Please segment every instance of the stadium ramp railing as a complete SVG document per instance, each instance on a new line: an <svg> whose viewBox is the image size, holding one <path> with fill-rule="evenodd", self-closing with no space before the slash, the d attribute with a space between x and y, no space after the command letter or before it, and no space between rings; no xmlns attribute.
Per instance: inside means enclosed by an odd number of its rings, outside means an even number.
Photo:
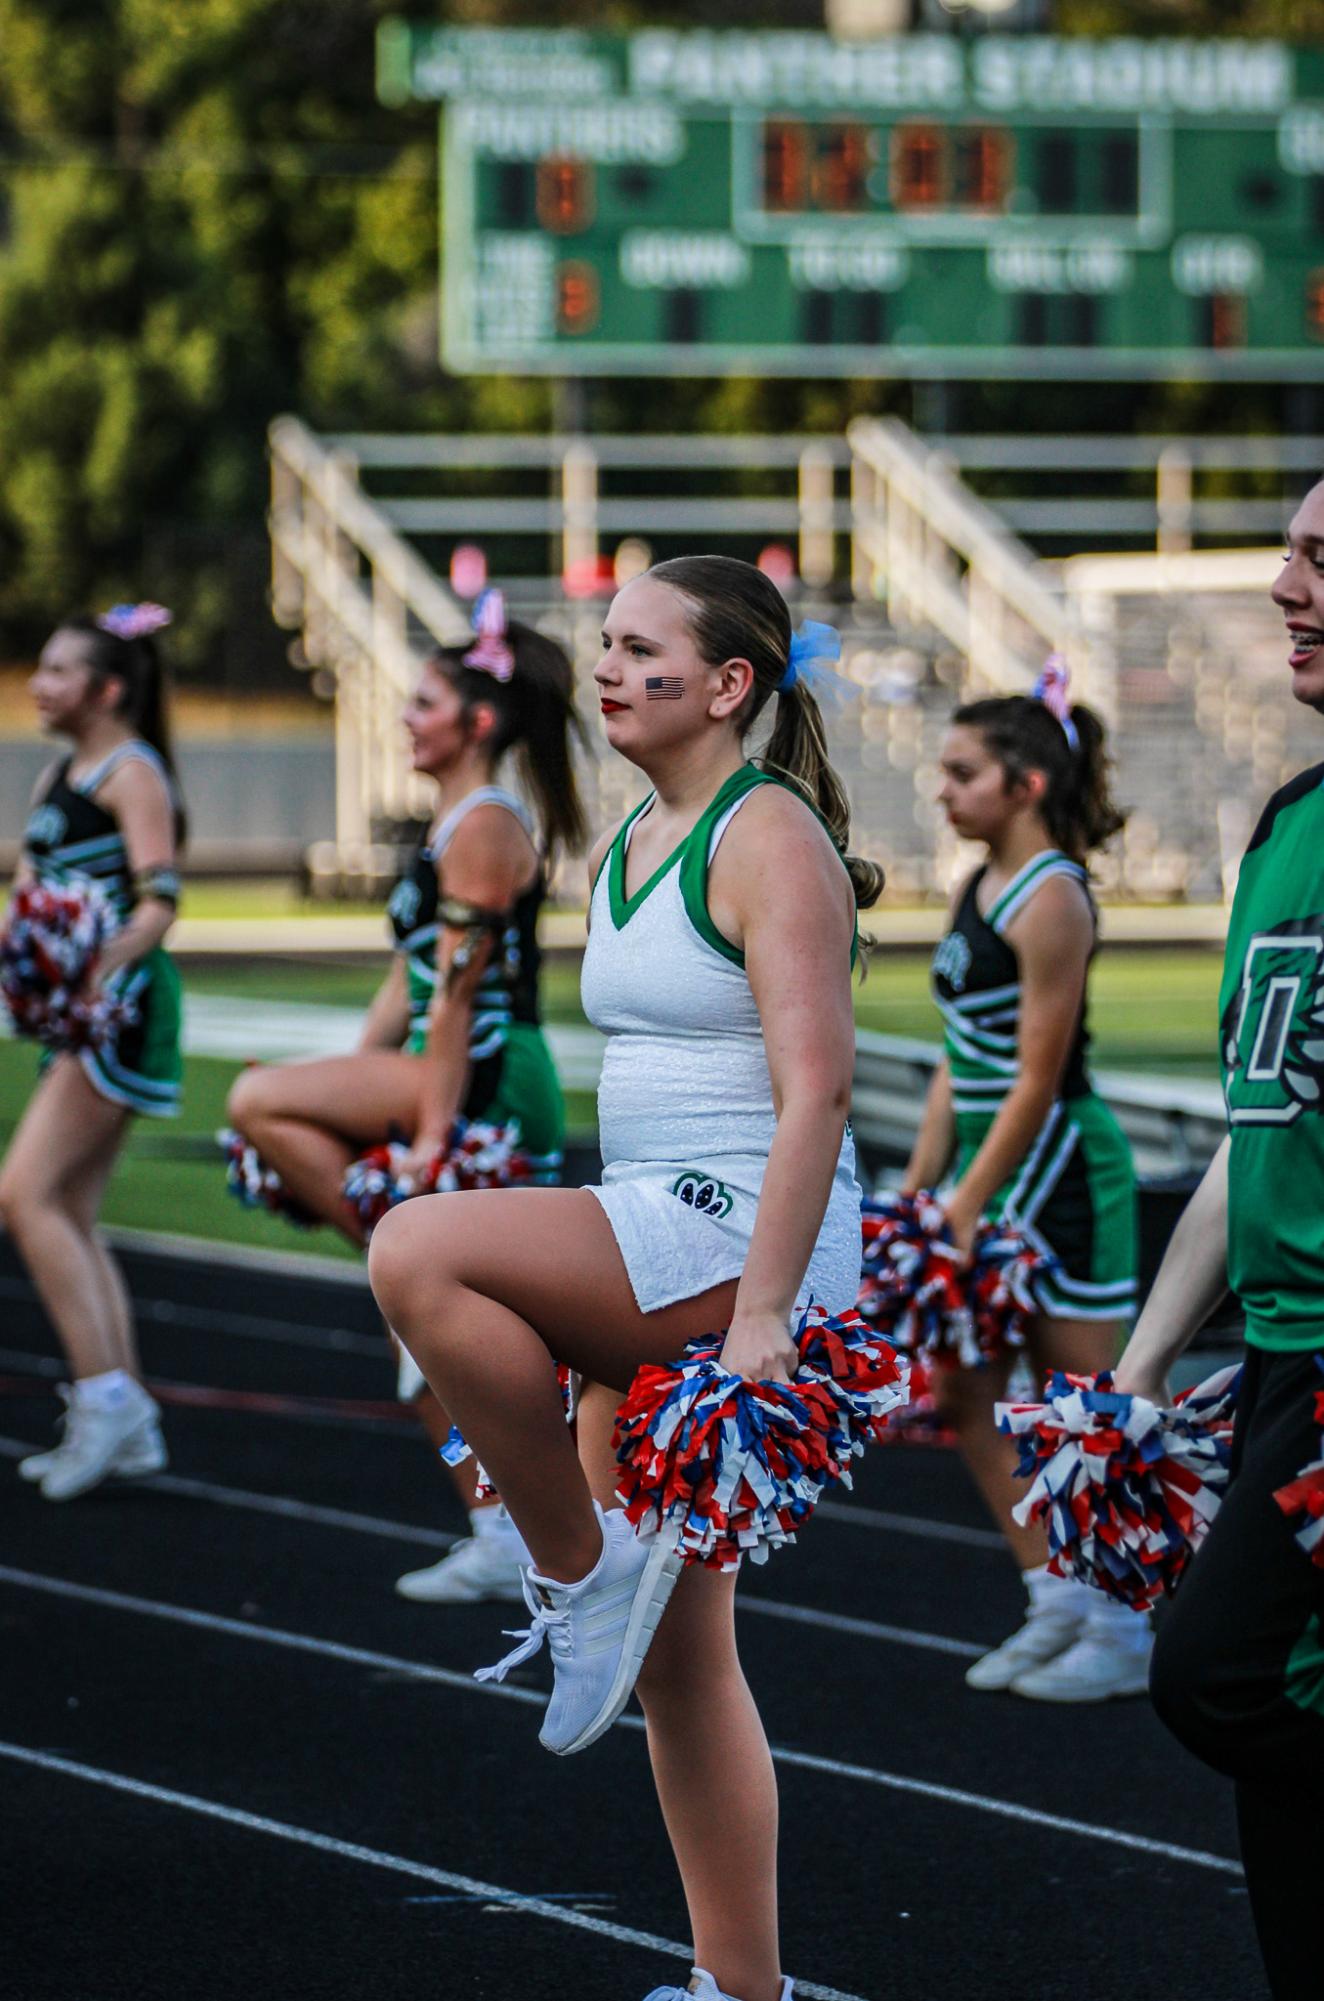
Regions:
<svg viewBox="0 0 1324 2001"><path fill-rule="evenodd" d="M432 647L471 637L469 618L458 601L361 488L355 464L329 447L297 419L286 415L270 426L272 607L278 625L299 631L301 664L333 674L335 687L335 839L344 866L369 849L375 820L406 819L427 809L427 797L409 771L399 717L420 664Z"/></svg>

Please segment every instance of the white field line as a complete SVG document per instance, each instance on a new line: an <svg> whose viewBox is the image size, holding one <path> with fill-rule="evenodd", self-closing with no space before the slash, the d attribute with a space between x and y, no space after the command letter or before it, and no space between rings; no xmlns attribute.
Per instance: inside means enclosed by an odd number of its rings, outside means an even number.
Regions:
<svg viewBox="0 0 1324 2001"><path fill-rule="evenodd" d="M453 1533L390 1521L284 1496L261 1494L164 1473L152 1476L150 1482L152 1489L225 1507L405 1542L440 1551L447 1549L460 1539ZM20 1458L42 1448L7 1437L0 1437L0 1458Z"/></svg>
<svg viewBox="0 0 1324 2001"><path fill-rule="evenodd" d="M0 1564L0 1584L115 1611L149 1617L192 1628L435 1683L490 1697L543 1708L547 1699L536 1692L503 1684L481 1684L455 1671L338 1643L46 1576ZM779 1764L945 1803L1221 1873L1240 1877L1240 1863L1208 1852L1029 1807L1017 1803L844 1761L772 1746L772 1757ZM645 1728L641 1716L625 1715L619 1725L638 1732Z"/></svg>
<svg viewBox="0 0 1324 2001"><path fill-rule="evenodd" d="M509 1909L687 1962L693 1957L689 1946L510 1889L222 1804L52 1754L0 1741L0 1757L46 1772L87 1783L333 1856L337 1859L384 1870ZM797 1992L816 2001L865 2001L860 1997L814 1983L796 1982Z"/></svg>
<svg viewBox="0 0 1324 2001"><path fill-rule="evenodd" d="M151 1477L151 1487L180 1497L326 1527L414 1543L440 1552L452 1546L460 1537L445 1531L424 1529L283 1496L268 1496L165 1473ZM988 1648L983 1644L742 1594L737 1599L742 1613L794 1622L862 1638L970 1659L978 1658ZM0 1457L20 1457L37 1448L0 1436Z"/></svg>
<svg viewBox="0 0 1324 2001"><path fill-rule="evenodd" d="M384 1332L377 1339L346 1328L320 1328L278 1318L228 1311L219 1320L215 1309L193 1306L165 1298L137 1296L134 1300L134 1313L139 1323L188 1328L235 1337L364 1357L384 1364L388 1374L391 1369L391 1348ZM29 1303L33 1297L30 1284L0 1275L0 1297Z"/></svg>

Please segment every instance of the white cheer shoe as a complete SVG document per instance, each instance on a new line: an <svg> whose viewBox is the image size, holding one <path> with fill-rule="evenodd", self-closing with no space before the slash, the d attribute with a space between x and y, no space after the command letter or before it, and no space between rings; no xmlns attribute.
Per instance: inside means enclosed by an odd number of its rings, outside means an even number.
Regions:
<svg viewBox="0 0 1324 2001"><path fill-rule="evenodd" d="M163 1471L169 1461L159 1422L159 1406L136 1382L123 1402L107 1409L80 1400L75 1390L60 1385L60 1393L66 1402L61 1443L55 1448L23 1458L17 1469L20 1479L38 1484L43 1497L54 1502L75 1498L110 1478L141 1478Z"/></svg>
<svg viewBox="0 0 1324 2001"><path fill-rule="evenodd" d="M694 1967L689 1985L684 1989L674 1986L659 1987L646 1996L644 2001L735 2001L735 1997L729 1996L719 1989L712 1975L702 1968ZM793 1981L788 1977L783 1980L780 2001L793 2001Z"/></svg>
<svg viewBox="0 0 1324 2001"><path fill-rule="evenodd" d="M524 1574L523 1594L534 1621L513 1651L494 1667L477 1671L476 1680L502 1682L509 1671L533 1656L546 1639L553 1657L554 1687L539 1739L545 1748L559 1755L576 1754L604 1734L624 1708L683 1563L673 1537L664 1532L644 1540L638 1539L623 1509L605 1512L594 1502L603 1537L603 1551L593 1571L572 1585L543 1577L530 1567Z"/></svg>

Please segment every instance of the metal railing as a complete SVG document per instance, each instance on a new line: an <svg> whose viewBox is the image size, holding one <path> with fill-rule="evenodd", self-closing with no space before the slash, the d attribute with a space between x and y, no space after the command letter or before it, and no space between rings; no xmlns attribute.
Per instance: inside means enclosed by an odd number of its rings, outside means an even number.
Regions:
<svg viewBox="0 0 1324 2001"><path fill-rule="evenodd" d="M411 780L399 718L419 664L432 644L452 644L471 635L469 620L455 598L361 490L354 465L292 417L281 417L270 427L272 608L278 624L300 631L303 660L311 667L328 669L335 676L335 844L344 864L369 848L375 820L405 818L425 807L426 797Z"/></svg>
<svg viewBox="0 0 1324 2001"><path fill-rule="evenodd" d="M1324 472L1324 437L1144 435L1139 436L954 434L940 440L960 476L993 505L1009 527L1057 553L1084 545L1150 543L1161 553L1179 553L1209 542L1242 543L1279 536L1304 486ZM1012 490L1009 475L1023 475Z"/></svg>
<svg viewBox="0 0 1324 2001"><path fill-rule="evenodd" d="M1168 1175L1203 1169L1227 1133L1222 1093L1217 1083L1101 1071L1094 1078L1098 1091L1114 1111L1130 1143L1139 1173L1146 1175ZM940 1044L860 1030L856 1034L856 1058L852 1099L852 1121L862 1142L890 1158L908 1155L919 1126L929 1082L943 1054Z"/></svg>
<svg viewBox="0 0 1324 2001"><path fill-rule="evenodd" d="M278 622L299 629L302 659L335 679L337 807L326 880L341 886L379 874L371 840L379 825L426 811L430 796L410 775L398 719L420 660L431 646L468 636L467 614L436 573L452 544L493 528L493 559L519 613L555 635L587 674L618 535L679 536L753 553L749 538L794 533L798 546L797 614L823 607L845 630L848 661L869 696L834 742L862 838L891 863L894 881L929 895L954 859L929 811L936 733L953 693L1026 691L1050 649L1067 656L1075 693L1102 713L1126 755L1136 815L1121 844L1113 886L1142 894L1213 893L1224 850L1219 801L1279 783L1277 740L1287 729L1260 657L1279 641L1266 622L1272 550L1202 550L1078 556L1047 564L963 481L945 443L935 450L896 420L857 419L844 440L752 437L314 436L294 418L271 428L273 605ZM604 825L636 802L632 775L607 759L582 771L591 815ZM1255 743L1223 722L1231 656L1258 682ZM1140 452L1157 465L1161 440L1071 440L1049 453L1132 465ZM544 538L538 575L521 575L519 534ZM847 549L855 610L840 605ZM985 456L1012 463L1009 441L992 440ZM1179 737L1189 783L1171 784ZM1260 464L1255 440L1234 442L1249 467ZM442 493L407 492L429 478Z"/></svg>
<svg viewBox="0 0 1324 2001"><path fill-rule="evenodd" d="M935 632L968 661L972 691L1026 692L1048 651L1065 655L1078 690L1107 716L1113 709L1111 679L1093 672L1087 641L1073 614L1031 550L1013 534L997 514L966 489L944 452L930 448L898 420L857 419L850 425L852 518L852 581L857 599L883 601L893 626Z"/></svg>
<svg viewBox="0 0 1324 2001"><path fill-rule="evenodd" d="M833 582L850 522L849 504L838 484L851 456L841 437L621 435L396 435L350 433L326 441L337 456L373 482L375 507L401 533L450 540L489 537L517 540L523 551L521 571L528 576L581 574L622 537L683 536L718 542L779 537L794 542L800 577L813 589ZM392 492L382 484L388 474L438 477L446 491L420 494ZM731 476L775 475L776 492L759 491L760 477L746 493L730 491ZM720 490L659 493L658 476L682 479L686 486L716 485ZM618 474L640 474L639 490L619 490ZM531 474L542 474L543 492L531 491Z"/></svg>

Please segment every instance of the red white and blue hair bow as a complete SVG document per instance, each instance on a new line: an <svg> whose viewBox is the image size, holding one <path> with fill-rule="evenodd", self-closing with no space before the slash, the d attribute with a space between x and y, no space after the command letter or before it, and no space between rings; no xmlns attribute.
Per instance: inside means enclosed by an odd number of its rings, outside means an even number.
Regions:
<svg viewBox="0 0 1324 2001"><path fill-rule="evenodd" d="M499 682L506 683L512 678L515 668L515 657L509 641L504 596L500 590L492 588L482 592L474 608L473 621L477 637L476 644L462 656L462 665L487 673Z"/></svg>
<svg viewBox="0 0 1324 2001"><path fill-rule="evenodd" d="M855 684L835 671L832 663L840 659L842 650L841 636L833 626L807 619L792 637L786 670L778 687L780 692L787 692L800 681L822 706L840 709L858 697L859 691Z"/></svg>
<svg viewBox="0 0 1324 2001"><path fill-rule="evenodd" d="M173 622L173 615L167 608L152 602L116 604L96 618L96 624L102 629L126 641L132 641L149 636Z"/></svg>
<svg viewBox="0 0 1324 2001"><path fill-rule="evenodd" d="M1071 717L1071 706L1069 698L1069 669L1061 653L1053 652L1048 657L1032 689L1032 698L1041 702L1060 724L1073 752L1079 750L1079 736Z"/></svg>

